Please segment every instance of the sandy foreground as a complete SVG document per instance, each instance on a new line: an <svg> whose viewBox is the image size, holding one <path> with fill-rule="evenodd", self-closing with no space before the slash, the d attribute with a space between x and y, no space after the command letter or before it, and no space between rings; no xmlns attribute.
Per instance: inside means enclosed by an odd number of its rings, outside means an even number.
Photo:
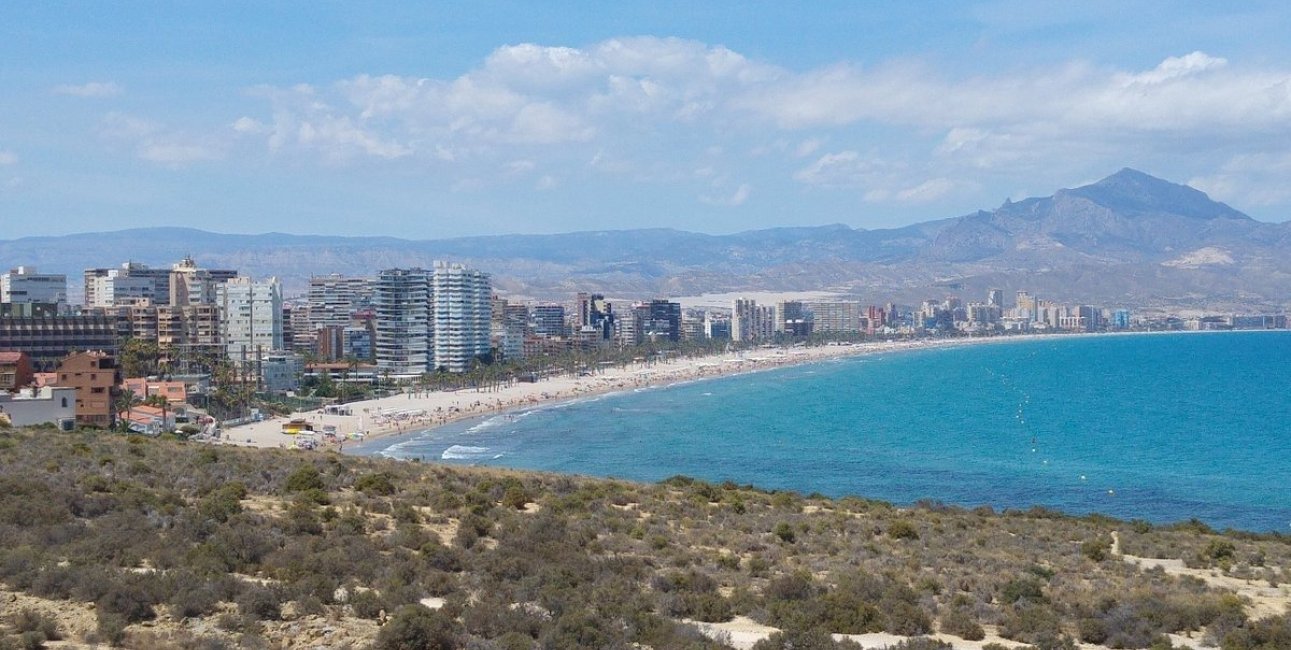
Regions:
<svg viewBox="0 0 1291 650"><path fill-rule="evenodd" d="M336 432L337 442L326 442L322 435L315 436L320 449L344 449L358 442L418 432L454 421L546 403L636 388L718 377L850 356L1015 340L1019 337L986 338L900 341L780 348L763 348L692 358L682 358L603 369L583 376L562 375L528 383L519 382L498 388L410 392L383 398L347 403L352 415L340 415L311 411L228 428L219 432L218 443L262 447L294 447L302 437L283 433L283 425L293 419L305 419L318 433L329 427Z"/></svg>

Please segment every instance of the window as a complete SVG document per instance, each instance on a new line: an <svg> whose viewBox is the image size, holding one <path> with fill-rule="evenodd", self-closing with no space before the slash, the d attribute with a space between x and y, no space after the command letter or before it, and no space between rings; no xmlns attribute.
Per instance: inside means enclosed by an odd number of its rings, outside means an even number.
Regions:
<svg viewBox="0 0 1291 650"><path fill-rule="evenodd" d="M63 408L67 408L68 406L68 401L66 397L62 397L64 398L61 398L61 407Z"/></svg>

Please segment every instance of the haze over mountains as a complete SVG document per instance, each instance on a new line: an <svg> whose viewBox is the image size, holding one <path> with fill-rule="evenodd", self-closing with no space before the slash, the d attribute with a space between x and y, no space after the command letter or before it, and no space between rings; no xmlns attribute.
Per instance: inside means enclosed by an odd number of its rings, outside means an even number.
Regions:
<svg viewBox="0 0 1291 650"><path fill-rule="evenodd" d="M868 300L910 302L956 293L973 299L990 287L1027 290L1053 300L1139 308L1206 309L1214 311L1281 310L1291 304L1291 223L1260 222L1191 188L1125 168L1096 183L957 217L895 229L865 230L839 225L758 230L720 236L663 229L496 236L417 241L388 237L340 237L279 234L229 235L182 228L155 228L0 241L0 265L36 265L41 271L67 273L74 295L83 268L116 265L129 259L163 267L188 254L209 268L233 268L255 276L278 275L291 295L300 291L310 275L337 273L365 276L385 267L428 266L434 258L461 261L493 273L498 289L536 298L567 299L574 291L599 291L615 296L677 296L736 291L833 291Z"/></svg>

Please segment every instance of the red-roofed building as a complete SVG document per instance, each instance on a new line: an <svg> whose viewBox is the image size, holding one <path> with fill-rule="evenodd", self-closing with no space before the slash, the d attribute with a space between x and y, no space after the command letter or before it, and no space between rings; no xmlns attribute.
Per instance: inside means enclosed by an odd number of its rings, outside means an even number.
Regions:
<svg viewBox="0 0 1291 650"><path fill-rule="evenodd" d="M29 357L25 352L17 351L0 351L0 390L14 391L32 384L34 379L32 365Z"/></svg>
<svg viewBox="0 0 1291 650"><path fill-rule="evenodd" d="M174 429L176 413L170 410L146 405L133 405L129 411L122 411L117 416L122 420L127 420L131 430L149 434L155 434Z"/></svg>
<svg viewBox="0 0 1291 650"><path fill-rule="evenodd" d="M187 393L186 383L179 381L168 381L150 380L143 378L129 378L124 380L124 389L132 391L138 399L143 400L151 396L158 395L164 396L170 404L178 406L186 405Z"/></svg>

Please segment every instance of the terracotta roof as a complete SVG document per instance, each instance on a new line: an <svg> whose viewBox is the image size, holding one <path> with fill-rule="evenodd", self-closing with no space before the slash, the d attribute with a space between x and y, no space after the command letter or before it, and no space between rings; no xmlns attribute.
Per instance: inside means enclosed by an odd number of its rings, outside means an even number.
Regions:
<svg viewBox="0 0 1291 650"><path fill-rule="evenodd" d="M26 353L19 351L0 351L0 363L18 363Z"/></svg>

